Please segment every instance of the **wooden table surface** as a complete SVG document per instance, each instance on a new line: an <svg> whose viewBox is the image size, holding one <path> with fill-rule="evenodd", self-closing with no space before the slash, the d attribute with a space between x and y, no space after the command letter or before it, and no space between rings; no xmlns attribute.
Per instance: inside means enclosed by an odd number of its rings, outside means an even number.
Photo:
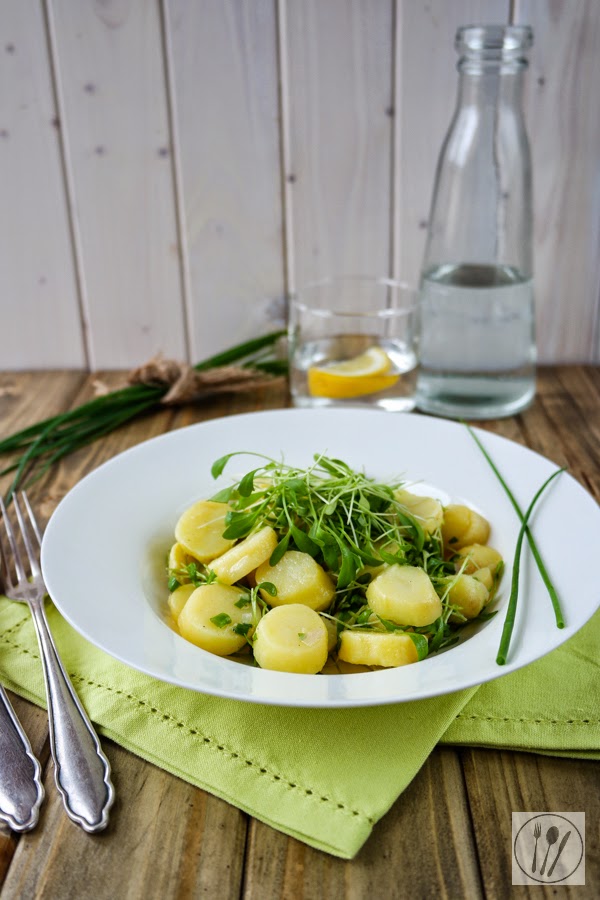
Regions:
<svg viewBox="0 0 600 900"><path fill-rule="evenodd" d="M21 837L0 825L0 897L54 900L96 898L224 898L310 900L349 898L493 898L530 896L528 887L511 887L511 811L585 811L587 828L586 887L534 887L531 896L600 897L600 768L597 763L521 753L455 748L436 749L353 861L342 861L285 836L214 797L145 762L107 739L102 742L112 767L117 796L107 831L90 837L66 818L54 784L45 711L13 696L16 710L44 767L46 795L38 828ZM568 469L596 498L600 498L600 369L571 366L540 370L538 395L533 406L521 416L482 424L486 428L535 449ZM64 494L87 473L117 452L169 429L233 413L287 405L285 389L268 388L251 397L227 397L175 410L166 409L133 423L69 457L30 492L35 506L46 519ZM0 435L5 436L45 416L74 406L93 396L94 375L64 372L0 374ZM111 388L122 383L122 374L101 374Z"/></svg>

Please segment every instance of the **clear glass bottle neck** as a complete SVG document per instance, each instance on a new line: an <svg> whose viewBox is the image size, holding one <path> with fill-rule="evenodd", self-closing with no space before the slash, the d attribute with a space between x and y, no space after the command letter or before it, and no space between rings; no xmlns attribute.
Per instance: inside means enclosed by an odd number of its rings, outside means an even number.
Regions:
<svg viewBox="0 0 600 900"><path fill-rule="evenodd" d="M478 67L471 65L467 66L459 65L458 96L458 105L470 105L493 101L514 106L520 109L523 90L525 66L517 68L486 64Z"/></svg>

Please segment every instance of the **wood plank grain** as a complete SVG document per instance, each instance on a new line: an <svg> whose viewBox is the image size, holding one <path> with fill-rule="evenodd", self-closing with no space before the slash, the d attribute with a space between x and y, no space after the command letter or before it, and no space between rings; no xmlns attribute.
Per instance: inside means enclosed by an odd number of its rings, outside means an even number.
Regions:
<svg viewBox="0 0 600 900"><path fill-rule="evenodd" d="M594 762L560 759L532 754L477 750L464 750L462 757L479 860L487 896L496 900L512 898L563 897L567 898L596 897L600 891L600 856L597 851L597 824L600 817L600 800L598 792L598 764ZM565 811L584 811L589 832L586 859L586 886L511 886L511 812Z"/></svg>
<svg viewBox="0 0 600 900"><path fill-rule="evenodd" d="M416 3L411 0L398 0L395 88L396 100L394 245L394 275L412 284L418 284L424 251L437 158L455 107L458 81L456 71L457 56L453 46L457 26L475 23L500 23L508 21L509 0L432 0L426 3Z"/></svg>
<svg viewBox="0 0 600 900"><path fill-rule="evenodd" d="M293 270L290 276L295 287L328 275L351 274L387 275L390 271L392 88L393 2L370 3L366 0L331 0L327 3L308 0L302 3L285 3L285 79L290 95L284 98L283 114L287 120L289 171L285 172L289 190Z"/></svg>
<svg viewBox="0 0 600 900"><path fill-rule="evenodd" d="M528 443L532 448L554 460L558 465L566 465L572 475L582 481L585 475L592 476L597 475L600 468L600 404L593 409L594 391L588 398L586 390L578 395L570 392L557 373L547 372L545 389L529 418L531 425L528 434Z"/></svg>
<svg viewBox="0 0 600 900"><path fill-rule="evenodd" d="M600 78L600 5L594 0L582 0L578 4L563 0L541 3L534 0L515 0L515 22L532 25L535 34L525 96L525 109L532 149L534 180L535 248L535 283L540 359L545 362L600 361L600 217L598 213L598 193L595 189L600 151L600 117L588 114L594 103Z"/></svg>
<svg viewBox="0 0 600 900"><path fill-rule="evenodd" d="M77 394L84 379L82 372L0 372L0 437L5 438L17 431L34 424L42 419L56 414L67 408Z"/></svg>
<svg viewBox="0 0 600 900"><path fill-rule="evenodd" d="M196 362L210 354L280 326L285 315L284 260L282 225L276 11L275 0L206 0L202 3L190 3L185 0L164 0L164 16L176 153L180 229L183 236L192 362Z"/></svg>
<svg viewBox="0 0 600 900"><path fill-rule="evenodd" d="M107 0L101 4L73 3L68 0L47 0L51 45L53 50L78 264L88 324L91 368L133 366L160 351L168 355L185 358L186 348L176 221L160 19L157 4L134 0Z"/></svg>
<svg viewBox="0 0 600 900"><path fill-rule="evenodd" d="M22 841L16 851L1 892L2 900L16 900L24 897L60 900L97 900L157 898L180 900L202 896L231 898L239 896L242 872L246 822L243 814L229 805L139 759L105 739L103 745L111 764L116 797L108 829L96 837L88 835L68 821L56 790L47 782L47 797L39 827Z"/></svg>
<svg viewBox="0 0 600 900"><path fill-rule="evenodd" d="M5 0L0 11L2 42L0 53L0 164L3 172L0 182L0 204L3 211L0 227L0 316L2 323L2 366L8 369L84 366L86 358L61 158L60 125L55 104L42 4L23 3L18 0Z"/></svg>
<svg viewBox="0 0 600 900"><path fill-rule="evenodd" d="M375 827L374 832L354 860L345 862L308 847L255 821L251 823L247 850L244 900L262 900L266 897L290 900L314 900L323 896L331 900L357 900L363 898L446 897L483 897L462 773L457 753L451 750L436 749L415 779L388 813Z"/></svg>

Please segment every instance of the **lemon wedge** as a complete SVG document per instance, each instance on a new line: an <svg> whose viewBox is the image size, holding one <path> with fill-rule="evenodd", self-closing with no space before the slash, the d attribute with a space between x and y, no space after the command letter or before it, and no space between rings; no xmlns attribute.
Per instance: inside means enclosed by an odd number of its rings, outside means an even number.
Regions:
<svg viewBox="0 0 600 900"><path fill-rule="evenodd" d="M373 346L363 353L351 359L323 367L311 367L308 371L308 389L311 396L335 399L346 399L375 393L391 387L398 381L399 374L390 372L392 363L389 357L381 347Z"/></svg>

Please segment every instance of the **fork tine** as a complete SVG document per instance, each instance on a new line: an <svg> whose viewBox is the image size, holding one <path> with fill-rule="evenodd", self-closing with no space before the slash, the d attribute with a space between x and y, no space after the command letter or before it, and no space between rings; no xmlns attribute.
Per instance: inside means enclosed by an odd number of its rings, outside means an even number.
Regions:
<svg viewBox="0 0 600 900"><path fill-rule="evenodd" d="M41 572L36 549L31 538L31 533L22 511L18 496L15 493L13 500L16 516L23 540L30 567L31 573L34 577L38 576Z"/></svg>
<svg viewBox="0 0 600 900"><path fill-rule="evenodd" d="M8 559L5 547L5 539L0 532L0 585L3 590L10 590L13 586L8 563Z"/></svg>
<svg viewBox="0 0 600 900"><path fill-rule="evenodd" d="M18 582L26 580L26 574L21 553L15 539L15 535L3 500L0 496L0 512L2 516L4 527L14 562ZM6 578L10 581L8 561L6 554L3 552L4 565Z"/></svg>
<svg viewBox="0 0 600 900"><path fill-rule="evenodd" d="M42 542L42 534L26 493L25 491L21 491L21 497L25 506L38 544L41 549Z"/></svg>

